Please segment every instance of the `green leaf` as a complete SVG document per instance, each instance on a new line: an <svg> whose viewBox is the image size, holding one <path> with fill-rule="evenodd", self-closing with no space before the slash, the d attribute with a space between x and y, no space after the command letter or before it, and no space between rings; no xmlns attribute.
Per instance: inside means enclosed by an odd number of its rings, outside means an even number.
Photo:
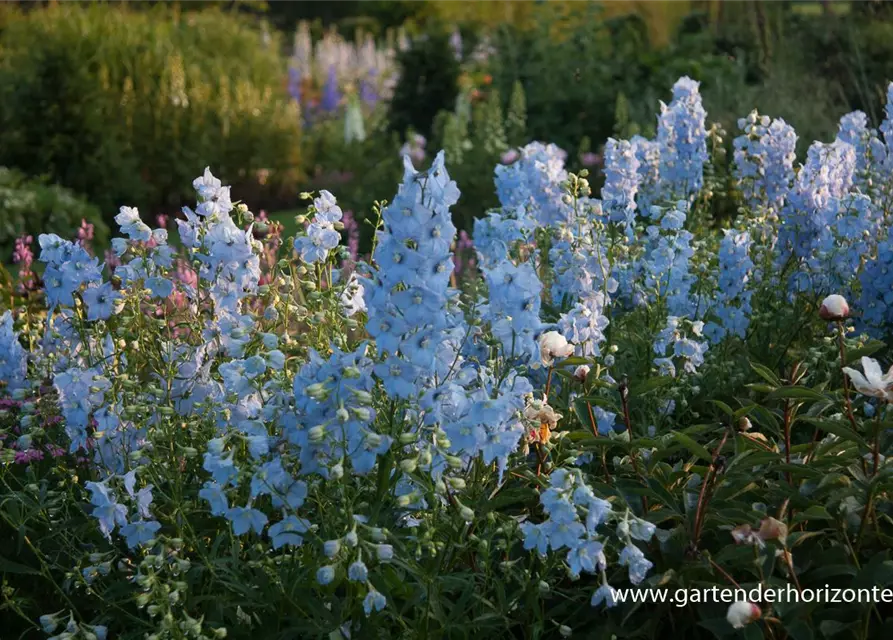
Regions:
<svg viewBox="0 0 893 640"><path fill-rule="evenodd" d="M12 561L0 556L0 573L8 573L30 575L41 575L40 571L22 564Z"/></svg>
<svg viewBox="0 0 893 640"><path fill-rule="evenodd" d="M839 634L844 631L855 626L858 623L852 622L847 623L835 620L824 620L819 625L819 631L825 638L829 638Z"/></svg>
<svg viewBox="0 0 893 640"><path fill-rule="evenodd" d="M772 386L777 387L782 386L782 382L772 370L761 364L751 362L750 365L753 370Z"/></svg>
<svg viewBox="0 0 893 640"><path fill-rule="evenodd" d="M865 346L847 351L846 356L846 363L851 364L859 360L863 357L869 356L884 348L887 345L883 342L878 340L870 340Z"/></svg>
<svg viewBox="0 0 893 640"><path fill-rule="evenodd" d="M748 388L754 391L765 393L770 393L774 391L777 387L770 385L759 383L750 383L745 385Z"/></svg>
<svg viewBox="0 0 893 640"><path fill-rule="evenodd" d="M593 359L589 358L580 356L572 356L561 361L556 364L556 367L573 366L577 366L585 364L591 364Z"/></svg>
<svg viewBox="0 0 893 640"><path fill-rule="evenodd" d="M581 424L587 433L594 434L597 430L597 425L593 424L593 421L590 416L589 407L585 399L581 398L576 398L573 403L573 408Z"/></svg>
<svg viewBox="0 0 893 640"><path fill-rule="evenodd" d="M725 618L713 618L699 621L698 625L708 630L717 638L724 638L735 634L735 630L733 628Z"/></svg>
<svg viewBox="0 0 893 640"><path fill-rule="evenodd" d="M631 397L641 396L653 391L671 384L675 379L671 376L658 376L630 386L629 392Z"/></svg>
<svg viewBox="0 0 893 640"><path fill-rule="evenodd" d="M676 440L692 453L696 455L700 458L708 462L712 462L712 457L705 447L702 446L689 436L677 431L673 431L671 432Z"/></svg>
<svg viewBox="0 0 893 640"><path fill-rule="evenodd" d="M856 575L857 570L853 565L839 564L830 564L819 567L809 573L804 577L811 584L820 584L824 587L824 581L831 577L840 576L848 576L852 577Z"/></svg>
<svg viewBox="0 0 893 640"><path fill-rule="evenodd" d="M727 404L719 400L711 400L710 402L717 406L721 410L727 415L731 417L735 414L734 410Z"/></svg>
<svg viewBox="0 0 893 640"><path fill-rule="evenodd" d="M769 395L770 398L777 399L781 398L792 399L797 399L819 401L823 401L827 400L826 396L814 390L807 387L795 386L788 386L777 389Z"/></svg>
<svg viewBox="0 0 893 640"><path fill-rule="evenodd" d="M813 640L814 635L810 627L801 619L797 619L785 625L785 627L790 637L794 640Z"/></svg>
<svg viewBox="0 0 893 640"><path fill-rule="evenodd" d="M843 439L857 444L863 447L867 447L865 440L848 426L838 422L813 418L804 417L799 419L815 426L821 430L835 435Z"/></svg>
<svg viewBox="0 0 893 640"><path fill-rule="evenodd" d="M792 519L792 523L806 522L812 520L820 520L833 521L834 519L824 506L820 505L812 505L805 510L799 513Z"/></svg>

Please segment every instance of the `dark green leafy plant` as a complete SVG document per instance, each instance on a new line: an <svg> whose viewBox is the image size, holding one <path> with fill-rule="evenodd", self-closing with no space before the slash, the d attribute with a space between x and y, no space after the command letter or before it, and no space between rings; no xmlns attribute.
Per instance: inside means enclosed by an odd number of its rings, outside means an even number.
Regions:
<svg viewBox="0 0 893 640"><path fill-rule="evenodd" d="M16 238L29 235L36 239L38 235L49 230L67 239L74 239L83 220L94 225L94 241L97 247L106 246L108 241L108 228L103 221L98 208L78 197L69 190L43 180L29 179L22 173L0 166L0 249L1 263L10 263Z"/></svg>

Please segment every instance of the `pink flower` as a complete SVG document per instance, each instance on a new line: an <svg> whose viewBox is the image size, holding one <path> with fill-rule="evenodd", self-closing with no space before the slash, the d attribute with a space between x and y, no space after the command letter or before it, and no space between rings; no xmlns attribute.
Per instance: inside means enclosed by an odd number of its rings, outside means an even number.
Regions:
<svg viewBox="0 0 893 640"><path fill-rule="evenodd" d="M520 156L520 152L516 149L512 148L504 152L501 156L501 163L507 165L514 163Z"/></svg>

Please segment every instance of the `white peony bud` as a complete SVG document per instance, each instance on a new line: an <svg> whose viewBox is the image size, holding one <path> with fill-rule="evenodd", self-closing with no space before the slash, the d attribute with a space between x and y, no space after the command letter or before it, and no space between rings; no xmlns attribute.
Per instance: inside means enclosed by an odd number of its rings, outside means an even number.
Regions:
<svg viewBox="0 0 893 640"><path fill-rule="evenodd" d="M822 319L830 321L839 321L847 318L850 312L848 304L844 297L834 294L826 297L822 302L819 310L819 314Z"/></svg>
<svg viewBox="0 0 893 640"><path fill-rule="evenodd" d="M563 335L555 331L550 331L540 335L539 342L542 362L545 366L552 367L556 358L566 358L570 356L574 353L574 349L573 345L569 344Z"/></svg>
<svg viewBox="0 0 893 640"><path fill-rule="evenodd" d="M727 612L726 619L735 629L739 629L756 620L761 617L761 610L757 605L746 601L739 601L730 605Z"/></svg>
<svg viewBox="0 0 893 640"><path fill-rule="evenodd" d="M574 378L581 382L584 382L591 368L587 365L579 365L574 372Z"/></svg>

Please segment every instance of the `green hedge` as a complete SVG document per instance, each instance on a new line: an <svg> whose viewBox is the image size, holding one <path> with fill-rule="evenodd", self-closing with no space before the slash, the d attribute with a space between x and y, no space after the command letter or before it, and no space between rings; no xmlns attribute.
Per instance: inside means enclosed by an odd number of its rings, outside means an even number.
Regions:
<svg viewBox="0 0 893 640"><path fill-rule="evenodd" d="M94 225L94 243L99 247L106 245L108 240L108 228L102 220L98 209L63 187L48 184L41 180L28 178L20 172L0 166L0 264L10 263L16 237L30 234L36 239L40 233L53 232L67 239L73 239L83 219Z"/></svg>
<svg viewBox="0 0 893 640"><path fill-rule="evenodd" d="M258 172L265 169L267 189L292 179L299 152L300 126L297 106L286 96L284 82L286 65L275 33L260 31L236 16L214 11L182 14L162 5L146 12L130 10L125 6L65 4L10 16L0 34L0 163L34 175L46 174L57 182L87 196L109 220L121 204L141 205L147 215L174 208L194 198L188 186L207 164L228 183L249 187L256 183Z"/></svg>

